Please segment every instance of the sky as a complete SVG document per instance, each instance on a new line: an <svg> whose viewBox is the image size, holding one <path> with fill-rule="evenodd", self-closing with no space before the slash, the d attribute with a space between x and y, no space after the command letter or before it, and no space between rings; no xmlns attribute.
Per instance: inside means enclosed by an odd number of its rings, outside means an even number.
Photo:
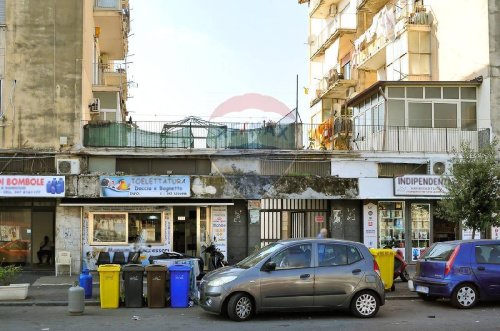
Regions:
<svg viewBox="0 0 500 331"><path fill-rule="evenodd" d="M278 120L281 116L268 107L263 112L258 101L252 108L224 107L223 115L213 116L214 110L231 98L249 94L258 94L271 97L282 103L291 110L295 108L296 98L296 75L299 74L299 109L302 118L306 123L308 107L303 87L308 85L308 50L306 45L308 28L307 6L299 4L294 0L130 0L131 16L131 29L129 39L129 53L126 60L128 64L129 96L127 107L134 121L172 121L193 116L220 121L243 122L258 122L264 119Z"/></svg>

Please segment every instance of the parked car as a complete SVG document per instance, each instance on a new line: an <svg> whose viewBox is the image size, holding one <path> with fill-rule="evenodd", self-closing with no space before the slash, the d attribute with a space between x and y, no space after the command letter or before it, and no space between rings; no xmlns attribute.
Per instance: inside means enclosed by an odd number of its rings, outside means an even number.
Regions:
<svg viewBox="0 0 500 331"><path fill-rule="evenodd" d="M232 320L239 321L248 320L255 313L266 311L345 309L350 309L353 314L359 317L374 317L385 302L384 285L380 277L379 267L367 248L361 243L328 239L293 239L273 243L261 249L235 265L223 267L205 275L200 284L200 305L205 311L220 314L227 313Z"/></svg>
<svg viewBox="0 0 500 331"><path fill-rule="evenodd" d="M7 263L27 263L28 259L29 252L30 242L29 240L16 240L12 241L0 242L0 263L4 262Z"/></svg>
<svg viewBox="0 0 500 331"><path fill-rule="evenodd" d="M453 241L434 243L418 260L416 266L416 273L410 288L413 287L421 298L425 300L434 300L438 298L450 298L452 305L459 308L471 308L480 300L500 300L500 240L468 240L466 241Z"/></svg>

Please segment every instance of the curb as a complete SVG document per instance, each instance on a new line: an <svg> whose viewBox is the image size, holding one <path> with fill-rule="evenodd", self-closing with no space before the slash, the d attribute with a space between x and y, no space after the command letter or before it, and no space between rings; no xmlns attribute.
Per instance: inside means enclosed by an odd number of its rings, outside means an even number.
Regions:
<svg viewBox="0 0 500 331"><path fill-rule="evenodd" d="M12 301L10 302L0 302L0 307L9 307L30 306L68 306L68 302L66 301L25 301L27 302L19 301ZM84 306L100 306L100 302L98 301L86 301Z"/></svg>

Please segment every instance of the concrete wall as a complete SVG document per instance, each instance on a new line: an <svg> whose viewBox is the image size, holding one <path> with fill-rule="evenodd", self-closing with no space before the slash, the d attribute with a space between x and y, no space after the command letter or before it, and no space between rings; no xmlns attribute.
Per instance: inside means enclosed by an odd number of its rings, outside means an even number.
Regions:
<svg viewBox="0 0 500 331"><path fill-rule="evenodd" d="M490 83L491 87L490 110L494 137L500 137L500 56L500 3L496 0L489 0L489 8L488 12L489 22L489 43L490 47L489 49L491 82ZM500 149L496 154L500 158Z"/></svg>
<svg viewBox="0 0 500 331"><path fill-rule="evenodd" d="M337 176L341 178L351 178L374 177L378 177L378 166L377 162L369 161L352 161L332 160L331 166L332 170L331 176Z"/></svg>
<svg viewBox="0 0 500 331"><path fill-rule="evenodd" d="M4 123L5 127L0 128L0 148L31 148L51 150L59 149L59 136L67 136L70 145L78 141L80 123L82 82L81 75L81 63L77 60L82 58L82 8L84 0L54 0L46 2L42 5L32 1L7 1L6 16L7 20L6 41L6 74L3 81L9 88L8 92L12 94L12 103L4 98L3 105L6 110ZM15 80L15 88L10 90Z"/></svg>
<svg viewBox="0 0 500 331"><path fill-rule="evenodd" d="M81 263L82 234L81 223L81 211L79 207L64 207L58 206L56 209L56 220L55 243L56 254L61 251L68 251L71 253L72 267L72 272L76 274L80 273Z"/></svg>

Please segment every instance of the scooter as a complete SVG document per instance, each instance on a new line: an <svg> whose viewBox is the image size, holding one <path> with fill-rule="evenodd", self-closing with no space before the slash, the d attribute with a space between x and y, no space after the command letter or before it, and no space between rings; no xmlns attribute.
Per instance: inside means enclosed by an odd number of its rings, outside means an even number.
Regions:
<svg viewBox="0 0 500 331"><path fill-rule="evenodd" d="M210 271L223 267L228 264L224 259L225 257L223 253L217 248L216 247L214 243L210 243L210 245L206 247L203 251L203 253L207 253L210 254L209 263L208 262L209 271Z"/></svg>
<svg viewBox="0 0 500 331"><path fill-rule="evenodd" d="M407 282L410 278L408 271L406 269L408 264L405 260L401 251L397 250L394 257L394 279L398 278L399 277L403 282Z"/></svg>

